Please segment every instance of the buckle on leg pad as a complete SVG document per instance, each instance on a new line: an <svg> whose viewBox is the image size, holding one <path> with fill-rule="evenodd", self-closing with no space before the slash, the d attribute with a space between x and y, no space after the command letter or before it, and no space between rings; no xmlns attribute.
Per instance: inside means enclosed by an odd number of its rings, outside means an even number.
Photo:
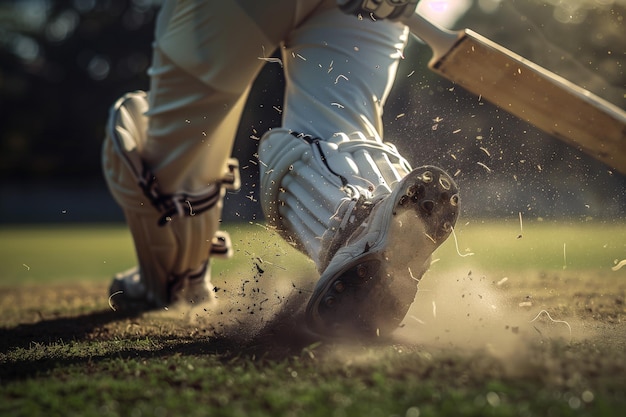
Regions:
<svg viewBox="0 0 626 417"><path fill-rule="evenodd" d="M142 162L143 167L141 176L138 183L144 194L150 200L151 204L163 215L159 218L158 225L163 226L169 222L174 215L183 216L194 216L210 209L218 203L222 197L222 190L237 190L240 186L240 179L237 159L231 157L228 161L227 168L223 178L215 183L209 185L206 189L199 193L174 193L170 194L162 193L159 188L157 179L148 167Z"/></svg>

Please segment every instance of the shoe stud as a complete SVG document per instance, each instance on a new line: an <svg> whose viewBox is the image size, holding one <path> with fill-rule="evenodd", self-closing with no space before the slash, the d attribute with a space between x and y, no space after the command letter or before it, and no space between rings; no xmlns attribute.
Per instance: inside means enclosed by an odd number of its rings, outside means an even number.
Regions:
<svg viewBox="0 0 626 417"><path fill-rule="evenodd" d="M420 206L425 213L430 214L433 212L435 205L435 203L431 200L423 200Z"/></svg>
<svg viewBox="0 0 626 417"><path fill-rule="evenodd" d="M362 265L358 265L356 269L357 276L362 279L366 277L368 272L367 267L361 264Z"/></svg>
<svg viewBox="0 0 626 417"><path fill-rule="evenodd" d="M422 173L421 180L425 183L429 183L433 181L433 175L431 171L424 171L426 172Z"/></svg>
<svg viewBox="0 0 626 417"><path fill-rule="evenodd" d="M450 190L451 186L451 183L449 179L443 176L441 176L439 180L439 182L442 188L446 190Z"/></svg>

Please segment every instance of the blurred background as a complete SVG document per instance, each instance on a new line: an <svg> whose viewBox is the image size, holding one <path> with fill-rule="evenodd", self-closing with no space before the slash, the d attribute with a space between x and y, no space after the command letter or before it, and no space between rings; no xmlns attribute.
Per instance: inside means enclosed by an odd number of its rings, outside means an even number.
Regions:
<svg viewBox="0 0 626 417"><path fill-rule="evenodd" d="M0 224L123 221L122 213L109 195L100 170L100 149L109 106L124 92L148 88L147 72L155 17L160 0L0 0ZM463 216L474 218L510 218L516 222L520 213L529 219L623 220L626 212L626 177L466 92L430 72L426 66L431 56L430 49L413 38L405 52L398 77L385 111L385 139L396 144L414 166L436 164L454 174L462 190ZM422 0L419 11L452 30L468 27L625 109L626 105L626 22L626 0ZM243 189L228 195L223 219L227 221L262 221L258 198L256 153L257 138L270 127L279 126L284 82L279 64L268 63L255 82L236 140L234 154L240 161Z"/></svg>

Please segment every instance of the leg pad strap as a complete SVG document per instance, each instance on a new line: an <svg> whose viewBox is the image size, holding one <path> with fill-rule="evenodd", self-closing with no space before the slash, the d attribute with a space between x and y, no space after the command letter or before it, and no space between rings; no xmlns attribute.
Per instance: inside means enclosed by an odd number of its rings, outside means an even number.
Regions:
<svg viewBox="0 0 626 417"><path fill-rule="evenodd" d="M308 136L295 134L284 129L274 129L266 134L261 141L259 152L261 164L261 203L268 222L286 238L311 257L319 267L323 263L319 255L322 248L322 240L327 232L334 233L354 220L354 209L365 201L389 194L394 185L411 170L410 165L399 154L393 145L367 139L358 134L352 135L338 134L328 140L322 140Z"/></svg>

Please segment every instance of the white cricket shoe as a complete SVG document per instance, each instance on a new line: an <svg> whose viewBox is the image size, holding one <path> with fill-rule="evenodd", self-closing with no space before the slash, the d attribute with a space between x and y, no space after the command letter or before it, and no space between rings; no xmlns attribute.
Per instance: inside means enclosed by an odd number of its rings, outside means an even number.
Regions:
<svg viewBox="0 0 626 417"><path fill-rule="evenodd" d="M336 250L337 244L328 245L328 250L336 251L321 276L306 309L306 320L311 330L319 334L335 337L366 337L386 336L396 329L405 316L415 297L419 280L429 267L431 254L450 235L458 217L459 209L458 189L451 177L442 170L433 166L424 166L414 170L401 180L390 194L372 202L369 215L364 220ZM364 217L355 212L354 217Z"/></svg>

